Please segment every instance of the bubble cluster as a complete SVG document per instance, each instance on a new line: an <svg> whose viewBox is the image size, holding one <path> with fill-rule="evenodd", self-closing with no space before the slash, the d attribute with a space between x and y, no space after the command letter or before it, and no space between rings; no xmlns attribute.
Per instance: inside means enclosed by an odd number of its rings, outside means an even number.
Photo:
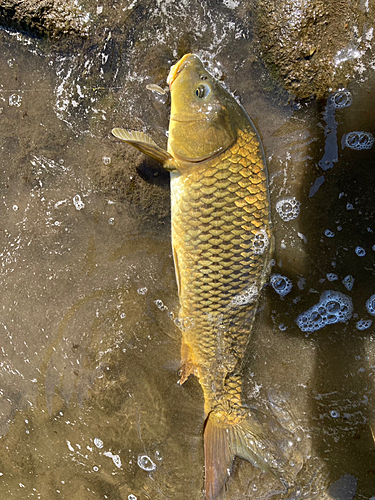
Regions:
<svg viewBox="0 0 375 500"><path fill-rule="evenodd" d="M85 206L84 202L81 199L80 195L78 194L73 197L73 203L76 209L78 210L82 210Z"/></svg>
<svg viewBox="0 0 375 500"><path fill-rule="evenodd" d="M334 273L328 273L326 276L328 281L333 281L338 280L338 276Z"/></svg>
<svg viewBox="0 0 375 500"><path fill-rule="evenodd" d="M280 274L273 274L270 279L270 283L273 288L281 297L285 297L291 290L293 285L292 284L291 280L287 277Z"/></svg>
<svg viewBox="0 0 375 500"><path fill-rule="evenodd" d="M361 331L367 330L372 324L372 320L359 320L356 324L356 328Z"/></svg>
<svg viewBox="0 0 375 500"><path fill-rule="evenodd" d="M305 312L301 313L296 320L298 327L304 332L314 332L329 324L348 321L352 315L353 310L353 306L351 298L340 292L329 290L322 293L319 303L315 305ZM374 307L375 305L375 294L374 296Z"/></svg>
<svg viewBox="0 0 375 500"><path fill-rule="evenodd" d="M269 243L269 239L266 230L262 229L261 229L254 237L252 241L253 249L254 254L258 255L263 254L266 249L267 248Z"/></svg>
<svg viewBox="0 0 375 500"><path fill-rule="evenodd" d="M121 468L122 465L120 456L116 454L117 455L111 454L113 453L109 451L105 451L103 454L103 455L109 457L107 458L111 458L114 464L117 468Z"/></svg>
<svg viewBox="0 0 375 500"><path fill-rule="evenodd" d="M366 302L366 308L369 313L370 314L375 316L375 294L373 294Z"/></svg>
<svg viewBox="0 0 375 500"><path fill-rule="evenodd" d="M21 96L16 94L12 94L9 98L9 105L12 106L20 107L22 102L22 98Z"/></svg>
<svg viewBox="0 0 375 500"><path fill-rule="evenodd" d="M337 109L341 109L347 107L349 107L352 103L352 97L350 92L346 90L342 90L335 92L331 97L332 101Z"/></svg>
<svg viewBox="0 0 375 500"><path fill-rule="evenodd" d="M374 142L374 136L369 132L357 131L354 131L343 135L342 144L343 149L346 146L352 149L357 150L370 149Z"/></svg>
<svg viewBox="0 0 375 500"><path fill-rule="evenodd" d="M94 443L96 447L100 449L103 448L103 442L102 440L98 438L94 438Z"/></svg>
<svg viewBox="0 0 375 500"><path fill-rule="evenodd" d="M279 215L283 221L289 221L295 219L299 215L300 209L300 202L294 197L287 197L289 198L284 198L277 201L276 206L276 210Z"/></svg>
<svg viewBox="0 0 375 500"><path fill-rule="evenodd" d="M161 299L158 299L154 301L154 302L158 308L162 311L169 309L167 307L167 305L166 307Z"/></svg>
<svg viewBox="0 0 375 500"><path fill-rule="evenodd" d="M348 291L351 291L354 285L354 281L355 281L354 277L351 275L347 275L342 281L342 282Z"/></svg>
<svg viewBox="0 0 375 500"><path fill-rule="evenodd" d="M156 469L156 464L146 455L139 455L138 458L137 462L139 467L146 471L152 471Z"/></svg>

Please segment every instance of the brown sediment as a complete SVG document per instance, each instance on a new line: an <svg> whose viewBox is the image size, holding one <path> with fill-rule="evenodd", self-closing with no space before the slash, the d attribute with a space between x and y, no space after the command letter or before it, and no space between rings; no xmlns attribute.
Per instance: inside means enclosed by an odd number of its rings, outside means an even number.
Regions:
<svg viewBox="0 0 375 500"><path fill-rule="evenodd" d="M298 3L293 0L265 0L258 3L256 29L260 39L260 47L262 56L268 64L271 71L284 87L299 98L324 97L332 86L333 91L346 83L351 74L355 59L345 63L344 69L335 63L335 59L340 51L359 44L361 34L368 19L365 13L359 8L349 2L342 1L328 2L321 0L310 0Z"/></svg>

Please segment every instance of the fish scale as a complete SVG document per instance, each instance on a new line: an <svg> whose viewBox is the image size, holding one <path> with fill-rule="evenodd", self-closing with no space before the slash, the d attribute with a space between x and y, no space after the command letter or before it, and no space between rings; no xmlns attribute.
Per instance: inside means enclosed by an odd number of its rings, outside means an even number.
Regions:
<svg viewBox="0 0 375 500"><path fill-rule="evenodd" d="M172 193L172 203L175 208L172 219L172 231L173 245L176 250L180 277L180 319L189 318L195 326L183 332L184 341L191 353L190 361L195 365L205 393L206 414L219 406L228 406L228 400L241 408L241 379L237 373L230 374L217 368L231 352L236 344L236 366L240 368L248 340L257 300L242 307L229 307L233 297L244 291L248 286L256 284L259 291L264 281L268 252L254 254L253 239L262 227L270 240L269 208L267 188L267 180L258 138L252 130L240 131L236 143L222 155L204 164L195 166L194 170L179 179L183 184L183 190L175 187ZM217 327L214 322L219 320L225 336L219 356L217 346ZM217 202L223 200L223 215L217 213ZM242 410L238 416L231 411L231 419L242 417ZM225 392L225 386L231 387L230 396ZM207 211L211 214L216 211L216 217L207 216ZM254 184L257 186L256 195L252 193ZM212 392L212 379L215 386L216 393ZM220 386L220 397L216 394ZM206 383L206 373L210 374Z"/></svg>

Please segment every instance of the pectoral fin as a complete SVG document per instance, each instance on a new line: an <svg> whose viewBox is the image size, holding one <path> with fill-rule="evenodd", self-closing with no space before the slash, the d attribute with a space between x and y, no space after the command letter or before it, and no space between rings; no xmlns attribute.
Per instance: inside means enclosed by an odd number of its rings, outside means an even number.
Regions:
<svg viewBox="0 0 375 500"><path fill-rule="evenodd" d="M177 170L174 164L174 159L168 152L161 148L147 135L141 132L134 131L130 131L120 128L115 128L111 131L114 136L138 149L142 152L163 164L164 168L169 171Z"/></svg>

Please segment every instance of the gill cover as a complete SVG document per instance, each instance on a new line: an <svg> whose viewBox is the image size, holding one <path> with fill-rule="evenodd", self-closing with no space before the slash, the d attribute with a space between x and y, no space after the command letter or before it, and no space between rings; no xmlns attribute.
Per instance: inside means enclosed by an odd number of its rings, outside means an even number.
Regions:
<svg viewBox="0 0 375 500"><path fill-rule="evenodd" d="M171 112L169 129L168 150L176 159L189 162L196 162L203 161L225 150L234 143L237 138L237 131L246 120L244 111L231 95L222 87L216 81L204 68L202 63L196 55L187 54L176 64L171 69L167 80L171 91Z"/></svg>

